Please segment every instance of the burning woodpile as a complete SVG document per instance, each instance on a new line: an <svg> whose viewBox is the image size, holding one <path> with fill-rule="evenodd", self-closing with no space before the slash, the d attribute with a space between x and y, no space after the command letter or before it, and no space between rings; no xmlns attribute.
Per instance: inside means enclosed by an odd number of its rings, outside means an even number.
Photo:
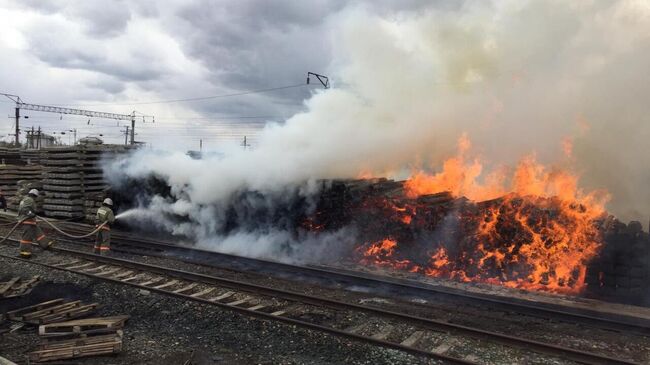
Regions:
<svg viewBox="0 0 650 365"><path fill-rule="evenodd" d="M342 186L334 186L325 194L322 205L314 216L305 221L304 227L314 230L340 226L340 222L347 221L358 228L360 240L353 254L361 264L379 266L457 280L489 283L530 290L543 290L564 293L579 293L585 289L588 264L597 256L603 244L603 225L608 217L604 208L608 195L598 191L585 193L577 187L577 177L565 171L547 168L537 163L532 156L526 157L511 171L497 171L480 180L483 165L476 159L468 160L465 155L471 143L463 136L459 142L459 154L447 160L439 174L416 172L408 180L400 182L381 179L341 182ZM338 193L344 192L342 197L327 196ZM337 205L342 208L332 210Z"/></svg>
<svg viewBox="0 0 650 365"><path fill-rule="evenodd" d="M587 265L597 254L602 244L601 228L606 215L596 214L584 205L564 201L556 197L536 197L511 194L484 202L475 202L463 197L455 197L448 192L409 197L407 191L407 183L382 179L336 182L322 200L317 213L305 220L302 227L312 230L325 230L351 224L358 228L358 236L364 238L354 249L353 254L360 263L420 273L425 275L467 281L485 282L526 289L538 289L569 293L576 293L583 289Z"/></svg>

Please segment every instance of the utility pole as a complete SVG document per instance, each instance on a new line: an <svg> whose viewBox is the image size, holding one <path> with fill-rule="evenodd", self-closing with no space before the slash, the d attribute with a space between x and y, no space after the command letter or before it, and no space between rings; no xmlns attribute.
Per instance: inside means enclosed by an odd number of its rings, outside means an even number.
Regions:
<svg viewBox="0 0 650 365"><path fill-rule="evenodd" d="M202 139L200 139L200 152L202 152Z"/></svg>
<svg viewBox="0 0 650 365"><path fill-rule="evenodd" d="M124 144L125 146L128 145L128 141L129 131L130 127L128 126L126 126L124 131L123 131L125 136L125 140Z"/></svg>
<svg viewBox="0 0 650 365"><path fill-rule="evenodd" d="M135 111L132 115L131 121L131 125L130 144L133 145L134 145L135 141L134 140L135 132L134 134L135 126Z"/></svg>
<svg viewBox="0 0 650 365"><path fill-rule="evenodd" d="M242 142L241 146L243 146L244 150L246 150L248 146L249 148L251 145L247 143L247 136L244 136L243 142Z"/></svg>
<svg viewBox="0 0 650 365"><path fill-rule="evenodd" d="M37 142L37 146L36 148L40 150L41 144L41 128L39 125L38 130L38 134L37 132L38 137Z"/></svg>
<svg viewBox="0 0 650 365"><path fill-rule="evenodd" d="M15 144L17 148L19 145L19 137L20 129L19 125L20 115L20 109L21 108L17 107L15 109Z"/></svg>

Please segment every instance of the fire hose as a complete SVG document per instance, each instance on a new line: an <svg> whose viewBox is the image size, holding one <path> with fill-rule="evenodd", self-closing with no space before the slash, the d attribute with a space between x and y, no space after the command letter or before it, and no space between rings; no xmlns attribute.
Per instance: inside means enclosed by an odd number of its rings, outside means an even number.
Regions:
<svg viewBox="0 0 650 365"><path fill-rule="evenodd" d="M97 226L94 230L87 234L83 235L73 235L65 232L60 229L48 220L42 217L38 216L36 216L38 219L44 222L50 226L59 233L70 238L78 239L85 238L89 237L95 234L104 227L107 223L108 222L105 222Z"/></svg>
<svg viewBox="0 0 650 365"><path fill-rule="evenodd" d="M11 235L16 229L26 218L17 222L5 237L3 237L0 241L0 243L2 243L11 236Z"/></svg>
<svg viewBox="0 0 650 365"><path fill-rule="evenodd" d="M91 232L87 234L83 235L73 235L63 231L57 227L50 221L40 216L36 216L37 219L44 222L50 226L59 233L70 238L78 239L85 238L89 237L95 234L105 226L108 222L105 222L99 225ZM8 234L1 239L0 243L2 243L11 236L11 235L18 227L24 221L30 218L24 218L16 223L8 233Z"/></svg>

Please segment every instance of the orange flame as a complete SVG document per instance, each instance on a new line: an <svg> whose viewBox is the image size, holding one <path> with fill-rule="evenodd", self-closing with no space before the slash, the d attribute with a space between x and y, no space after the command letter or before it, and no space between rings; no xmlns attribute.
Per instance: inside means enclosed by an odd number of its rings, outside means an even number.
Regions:
<svg viewBox="0 0 650 365"><path fill-rule="evenodd" d="M444 162L442 172L431 175L421 171L416 172L404 184L406 197L413 199L419 196L447 191L457 197L464 196L473 201L489 201L464 218L474 223L475 236L466 239L475 240L474 252L454 252L453 257L444 246L450 243L431 244L434 248L425 268L395 254L400 248L396 239L386 239L365 246L362 262L422 273L429 276L446 277L462 281L478 281L531 290L544 290L567 293L578 293L585 288L586 264L599 253L602 239L594 221L605 212L604 206L610 195L601 191L586 193L578 187L578 177L564 170L545 167L537 162L534 154L522 158L509 176L504 169L488 174L480 183L483 167L478 159L468 160L466 155L471 147L469 139L464 135L458 140L458 154ZM408 205L399 207L393 204L396 219L407 225L414 223L411 216L416 210Z"/></svg>

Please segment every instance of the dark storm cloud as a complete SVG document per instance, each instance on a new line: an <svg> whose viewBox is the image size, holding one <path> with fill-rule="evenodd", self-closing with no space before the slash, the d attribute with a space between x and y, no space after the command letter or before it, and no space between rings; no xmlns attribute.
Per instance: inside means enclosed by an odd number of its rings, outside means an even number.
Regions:
<svg viewBox="0 0 650 365"><path fill-rule="evenodd" d="M33 48L33 55L50 66L59 68L85 70L107 75L112 76L123 81L140 81L156 79L162 75L163 71L156 66L156 63L150 60L138 58L145 63L139 63L121 62L118 57L117 61L108 57L112 50L78 47L80 48L72 48L68 45L56 42L49 34L35 35L30 39L30 43Z"/></svg>
<svg viewBox="0 0 650 365"><path fill-rule="evenodd" d="M173 25L182 39L182 46L187 54L203 63L211 73L209 81L217 87L239 90L266 88L305 82L306 72L327 73L331 58L332 46L330 36L332 30L328 21L332 15L336 14L348 6L363 6L378 13L418 11L432 5L432 1L414 0L397 2L393 1L283 1L212 1L202 0L182 7L177 13L179 21ZM286 90L266 94L264 102L257 99L250 103L236 103L239 107L218 102L207 105L198 105L204 112L225 107L237 113L250 113L250 108L261 114L276 113L281 110L286 114L291 114L301 109L301 101L309 97L314 85L305 88ZM460 6L462 2L445 2L441 7L455 8Z"/></svg>
<svg viewBox="0 0 650 365"><path fill-rule="evenodd" d="M79 2L69 8L70 14L84 25L87 33L91 36L99 38L118 36L124 32L131 18L131 12L125 1L107 0L96 0L94 1L85 1Z"/></svg>
<svg viewBox="0 0 650 365"><path fill-rule="evenodd" d="M105 78L100 80L89 82L88 81L87 86L93 88L98 89L110 94L119 94L125 90L125 86L123 82L118 81L114 79Z"/></svg>
<svg viewBox="0 0 650 365"><path fill-rule="evenodd" d="M191 98L305 83L307 71L328 74L333 51L331 19L349 6L362 6L380 14L419 11L432 3L424 0L390 1L345 1L341 0L291 1L287 0L271 1L213 1L203 0L162 2L153 0L123 1L96 0L83 2L63 0L26 0L12 5L46 16L31 24L23 33L28 45L27 56L37 59L46 67L83 71L78 79L85 87L76 90L77 100L63 100L59 102L74 103L79 100L122 101L119 94L131 95L127 101ZM266 115L287 117L303 109L303 103L319 85L312 85L255 94L174 105L203 115L236 116ZM186 59L170 52L170 45L157 38L155 43L142 39L149 32L173 40ZM147 91L147 97L138 98L138 90ZM185 63L195 70L184 69Z"/></svg>
<svg viewBox="0 0 650 365"><path fill-rule="evenodd" d="M19 6L45 14L61 14L71 21L77 22L83 25L86 32L91 36L100 38L117 36L123 33L132 17L129 5L123 0L94 0L86 1L24 0L18 3ZM155 7L146 1L136 3L134 8L137 9L140 14L155 13Z"/></svg>
<svg viewBox="0 0 650 365"><path fill-rule="evenodd" d="M327 33L323 26L329 15L340 10L345 3L341 1L312 1L308 2L280 1L269 2L249 1L227 2L199 1L181 8L177 13L179 22L176 26L183 39L182 46L186 53L206 66L209 71L209 80L215 87L231 90L247 90L305 83L307 71L325 73L330 60L331 49ZM232 113L291 114L300 109L302 100L309 96L309 87L266 93L263 98L255 98L248 103L242 101L231 104L220 101L199 107L205 111L228 108Z"/></svg>

